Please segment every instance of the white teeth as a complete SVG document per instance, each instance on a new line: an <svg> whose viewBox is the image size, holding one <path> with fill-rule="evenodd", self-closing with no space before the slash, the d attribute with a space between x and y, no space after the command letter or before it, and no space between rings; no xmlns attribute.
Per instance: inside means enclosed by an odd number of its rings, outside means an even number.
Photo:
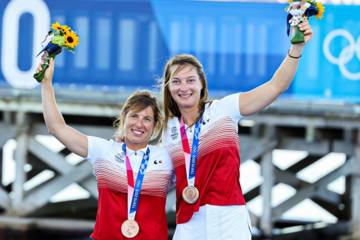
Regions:
<svg viewBox="0 0 360 240"><path fill-rule="evenodd" d="M191 96L191 94L179 94L179 97L186 98Z"/></svg>
<svg viewBox="0 0 360 240"><path fill-rule="evenodd" d="M133 130L133 133L137 135L139 135L143 134L143 131L135 130Z"/></svg>

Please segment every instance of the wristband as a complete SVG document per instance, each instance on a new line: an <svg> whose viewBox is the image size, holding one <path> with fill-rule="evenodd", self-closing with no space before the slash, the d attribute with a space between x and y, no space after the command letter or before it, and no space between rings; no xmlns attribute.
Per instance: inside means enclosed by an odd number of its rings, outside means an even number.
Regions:
<svg viewBox="0 0 360 240"><path fill-rule="evenodd" d="M290 58L297 59L301 58L302 55L298 56L294 56L290 54L290 49L288 52L288 55Z"/></svg>

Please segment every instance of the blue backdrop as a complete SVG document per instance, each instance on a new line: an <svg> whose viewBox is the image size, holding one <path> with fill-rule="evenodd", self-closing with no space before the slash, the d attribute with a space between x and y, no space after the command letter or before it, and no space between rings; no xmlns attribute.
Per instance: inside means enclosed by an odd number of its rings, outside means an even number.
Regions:
<svg viewBox="0 0 360 240"><path fill-rule="evenodd" d="M56 66L55 83L68 86L116 89L124 87L153 87L162 73L163 66L169 57L177 53L193 53L203 62L206 71L210 90L219 94L248 90L270 79L272 75L283 59L289 47L289 41L286 35L284 4L270 4L230 2L138 0L125 1L119 0L74 0L69 4L60 0L0 1L0 47L1 59L0 85L7 87L22 87L21 82L36 81L31 78L30 70L37 64L34 58L39 42L34 42L34 34L38 25L55 21L68 25L78 32L80 39L80 44L75 54L65 53L57 57ZM315 32L314 38L306 48L295 80L287 93L295 97L322 98L337 100L360 101L360 6L333 6L327 5L324 19L320 21L310 20ZM18 32L17 38L18 42L4 38L6 26ZM46 6L43 10L26 10L26 4ZM11 71L4 72L10 68L19 75L16 80L21 83L14 86ZM9 6L11 2L19 2L20 14L16 15L17 4ZM6 59L15 54L16 60L14 64ZM46 30L40 36L45 36Z"/></svg>

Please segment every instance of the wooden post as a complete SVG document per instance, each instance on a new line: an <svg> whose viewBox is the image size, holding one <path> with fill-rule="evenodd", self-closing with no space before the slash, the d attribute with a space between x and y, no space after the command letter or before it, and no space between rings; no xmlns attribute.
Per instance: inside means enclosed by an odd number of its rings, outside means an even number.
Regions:
<svg viewBox="0 0 360 240"><path fill-rule="evenodd" d="M352 239L360 240L360 186L360 133L360 129L358 129L355 150L355 156L353 166L353 172L351 184L352 184L352 190L351 195L352 193L351 213L352 217L351 222L351 229Z"/></svg>
<svg viewBox="0 0 360 240"><path fill-rule="evenodd" d="M261 186L261 194L263 201L262 203L263 207L263 213L260 220L260 227L264 235L268 236L272 236L272 229L273 225L272 220L272 189L274 182L274 170L272 162L272 149L263 155L261 162L261 172L263 179L263 183ZM274 135L274 127L267 126L265 130L265 138L270 141Z"/></svg>
<svg viewBox="0 0 360 240"><path fill-rule="evenodd" d="M24 191L23 187L26 180L26 174L24 170L24 167L26 163L27 152L29 135L28 134L28 127L30 123L28 122L26 117L26 113L22 112L18 112L16 116L16 120L17 134L16 140L17 144L15 152L15 156L14 156L16 164L16 169L15 178L13 186L13 194L14 192L13 199L11 209L12 214L21 215L21 209L24 198Z"/></svg>
<svg viewBox="0 0 360 240"><path fill-rule="evenodd" d="M3 122L7 124L11 124L11 112L7 111L4 111L3 114Z"/></svg>

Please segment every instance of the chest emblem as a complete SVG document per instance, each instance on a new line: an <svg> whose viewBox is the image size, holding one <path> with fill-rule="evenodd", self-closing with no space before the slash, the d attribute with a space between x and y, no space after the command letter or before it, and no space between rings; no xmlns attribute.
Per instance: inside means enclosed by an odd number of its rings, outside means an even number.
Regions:
<svg viewBox="0 0 360 240"><path fill-rule="evenodd" d="M118 153L115 155L115 161L122 163L124 163L125 159L125 155L122 151Z"/></svg>
<svg viewBox="0 0 360 240"><path fill-rule="evenodd" d="M174 140L178 138L179 134L179 132L176 126L175 126L171 128L171 136L172 140Z"/></svg>
<svg viewBox="0 0 360 240"><path fill-rule="evenodd" d="M154 163L155 165L160 164L164 163L163 162L162 160L155 160Z"/></svg>

